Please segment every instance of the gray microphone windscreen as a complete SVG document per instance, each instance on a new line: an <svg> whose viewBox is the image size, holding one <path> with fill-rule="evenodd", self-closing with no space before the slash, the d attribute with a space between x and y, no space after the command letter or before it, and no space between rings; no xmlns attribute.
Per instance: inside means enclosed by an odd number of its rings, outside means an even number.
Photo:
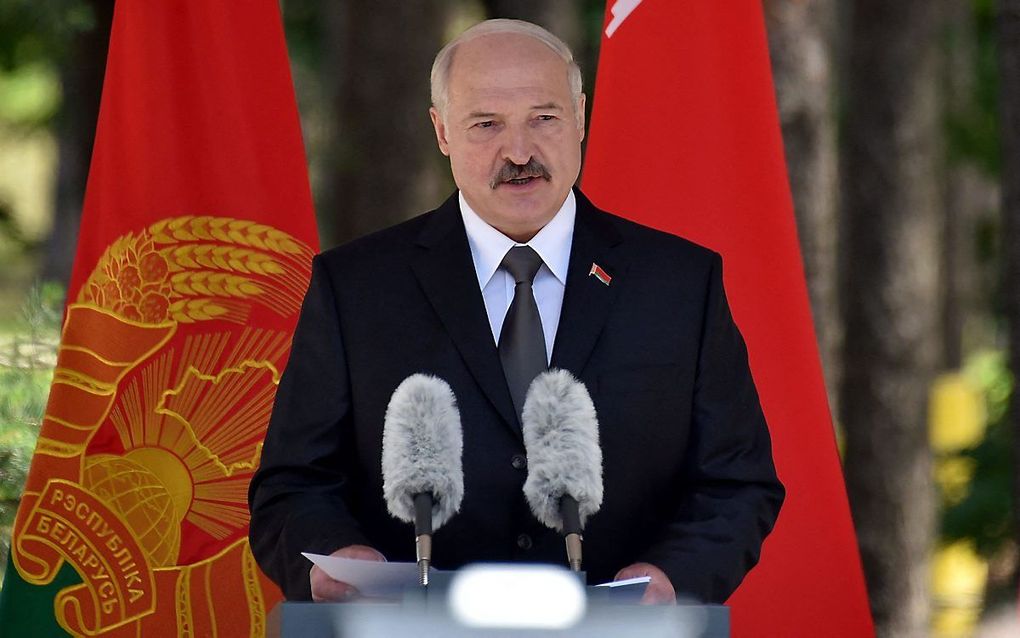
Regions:
<svg viewBox="0 0 1020 638"><path fill-rule="evenodd" d="M568 494L578 501L581 524L601 507L603 496L602 455L599 443L597 418L594 406L585 386L567 371L552 369L537 376L529 387L522 412L523 436L528 458L528 474L523 490L532 512L544 524L562 532L564 525L560 509L560 498Z"/></svg>
<svg viewBox="0 0 1020 638"><path fill-rule="evenodd" d="M384 499L391 514L402 521L413 522L415 517L413 496L427 492L433 496L432 524L435 531L459 510L463 496L463 475L462 462L463 434L455 397L449 385L439 378L423 374L414 374L403 381L392 394L385 416L382 445L382 466Z"/></svg>

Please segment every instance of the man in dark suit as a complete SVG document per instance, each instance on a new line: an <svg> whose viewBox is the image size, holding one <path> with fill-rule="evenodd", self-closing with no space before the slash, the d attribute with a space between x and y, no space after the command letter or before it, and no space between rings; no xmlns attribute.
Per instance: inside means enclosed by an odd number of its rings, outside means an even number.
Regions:
<svg viewBox="0 0 1020 638"><path fill-rule="evenodd" d="M573 186L579 173L585 120L580 75L567 47L540 27L514 21L488 21L468 30L440 52L433 67L431 115L441 152L448 156L459 191L436 210L317 257L257 472L250 487L252 549L259 563L291 599L336 600L352 594L349 585L333 580L299 556L304 551L371 559L414 560L412 528L387 515L380 466L383 416L392 391L406 376L423 371L447 380L456 396L464 431L464 498L460 512L433 536L435 566L450 569L475 561L565 562L562 539L531 516L521 491L528 468L520 427L520 372L507 361L507 324L528 312L533 319L532 360L573 372L590 390L598 413L605 489L602 508L585 526L585 563L590 582L649 575L645 602L670 602L678 595L714 602L724 602L758 559L761 543L774 524L784 494L773 467L768 433L748 366L746 349L727 308L718 254L598 210ZM510 252L534 261L529 275L515 275Z"/></svg>

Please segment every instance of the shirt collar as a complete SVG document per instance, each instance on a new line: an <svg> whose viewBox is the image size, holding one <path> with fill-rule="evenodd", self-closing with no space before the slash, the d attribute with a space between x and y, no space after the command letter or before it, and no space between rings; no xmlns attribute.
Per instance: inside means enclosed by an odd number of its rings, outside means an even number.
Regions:
<svg viewBox="0 0 1020 638"><path fill-rule="evenodd" d="M484 289L498 268L508 250L518 244L487 223L469 206L462 193L458 192L458 199L480 288ZM544 263L561 284L565 285L576 212L576 199L572 189L557 213L527 244L539 254Z"/></svg>

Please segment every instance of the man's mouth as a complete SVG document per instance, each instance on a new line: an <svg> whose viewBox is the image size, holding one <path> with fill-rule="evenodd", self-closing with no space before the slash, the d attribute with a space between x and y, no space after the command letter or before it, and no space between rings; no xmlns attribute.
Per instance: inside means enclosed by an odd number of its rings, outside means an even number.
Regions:
<svg viewBox="0 0 1020 638"><path fill-rule="evenodd" d="M503 183L515 185L525 185L538 178L537 176L530 176L526 177L522 177L518 178L510 179Z"/></svg>
<svg viewBox="0 0 1020 638"><path fill-rule="evenodd" d="M494 189L503 184L514 186L525 186L538 179L543 179L551 182L551 175L544 165L533 157L525 165L517 165L507 161L495 175L490 183L490 187Z"/></svg>

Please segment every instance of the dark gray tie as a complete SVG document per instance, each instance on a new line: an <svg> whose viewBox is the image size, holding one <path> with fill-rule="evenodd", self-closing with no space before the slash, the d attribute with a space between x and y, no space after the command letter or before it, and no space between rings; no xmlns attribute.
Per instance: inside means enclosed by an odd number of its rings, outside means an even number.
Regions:
<svg viewBox="0 0 1020 638"><path fill-rule="evenodd" d="M498 348L517 416L521 415L526 393L532 380L548 368L543 328L532 288L532 283L537 272L543 263L541 258L530 246L516 246L509 249L500 266L508 271L515 281L515 294L502 325Z"/></svg>

